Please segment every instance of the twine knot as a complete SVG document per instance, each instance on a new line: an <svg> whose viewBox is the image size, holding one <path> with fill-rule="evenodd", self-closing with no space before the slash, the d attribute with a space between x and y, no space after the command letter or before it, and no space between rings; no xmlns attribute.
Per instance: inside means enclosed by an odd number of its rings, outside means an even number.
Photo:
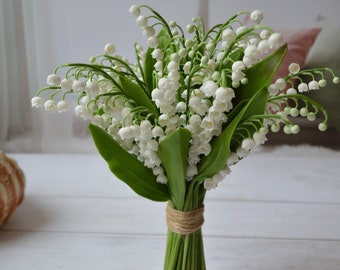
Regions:
<svg viewBox="0 0 340 270"><path fill-rule="evenodd" d="M203 224L204 222L203 211L204 213L204 206L201 207L197 209L189 211L181 211L174 209L168 204L166 210L166 220L168 228L172 231L178 234L182 235L186 235L191 234L199 230Z"/></svg>

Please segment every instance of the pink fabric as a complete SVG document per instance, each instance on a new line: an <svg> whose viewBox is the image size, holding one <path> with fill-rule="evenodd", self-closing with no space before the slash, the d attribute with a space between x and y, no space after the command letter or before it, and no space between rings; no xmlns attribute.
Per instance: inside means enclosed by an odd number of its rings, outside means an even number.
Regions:
<svg viewBox="0 0 340 270"><path fill-rule="evenodd" d="M293 62L299 64L302 69L305 64L306 59L310 50L314 43L322 28L311 28L309 29L302 29L294 31L287 31L281 33L288 46L288 51L285 58L276 75L276 78L280 77L284 77L288 75L288 68L289 64Z"/></svg>
<svg viewBox="0 0 340 270"><path fill-rule="evenodd" d="M318 36L321 31L321 28L310 28L306 29L302 29L286 31L281 31L275 30L282 35L288 46L288 51L275 77L275 80L280 77L282 78L288 75L289 71L288 70L288 66L293 62L299 64L301 68L304 68L305 63L309 52ZM250 15L246 15L242 24L246 25L251 25Z"/></svg>

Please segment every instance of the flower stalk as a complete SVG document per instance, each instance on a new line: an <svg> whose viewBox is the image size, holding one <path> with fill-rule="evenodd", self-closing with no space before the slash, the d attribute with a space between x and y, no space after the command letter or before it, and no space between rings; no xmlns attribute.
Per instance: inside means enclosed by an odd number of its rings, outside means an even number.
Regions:
<svg viewBox="0 0 340 270"><path fill-rule="evenodd" d="M90 122L89 129L98 150L115 176L127 184L139 195L154 201L167 201L171 208L182 213L191 213L203 207L206 192L217 187L230 172L230 167L246 157L254 147L265 143L268 131L277 132L282 128L288 134L299 133L299 126L294 123L294 117L301 116L313 121L320 110L325 118L318 128L322 131L326 130L328 117L325 108L302 93L325 87L327 83L327 76L332 76L332 83L339 83L339 79L329 67L304 70L294 62L288 68L289 74L284 78L273 79L287 52L287 47L281 35L270 28L260 24L264 14L258 10L238 13L225 22L206 30L202 18L196 18L184 29L174 21L167 22L158 12L146 5L133 6L129 9L147 39L147 50L137 44L133 45L137 62L131 63L123 57L116 54L114 45L110 42L104 46L104 53L91 57L89 63L73 63L58 66L47 78L48 86L40 89L32 99L32 107L44 107L48 111L64 112L70 107L67 100L69 95L78 95L78 104L74 107L75 114ZM206 269L201 227L187 233L175 231L168 227L167 244L164 269ZM251 25L243 25L244 16L250 16ZM304 107L299 108L300 100Z"/></svg>
<svg viewBox="0 0 340 270"><path fill-rule="evenodd" d="M186 269L205 270L206 266L204 253L204 249L202 233L201 228L199 230L193 233L186 235L181 235L170 230L168 230L167 237L165 258L164 265L164 270L182 270Z"/></svg>

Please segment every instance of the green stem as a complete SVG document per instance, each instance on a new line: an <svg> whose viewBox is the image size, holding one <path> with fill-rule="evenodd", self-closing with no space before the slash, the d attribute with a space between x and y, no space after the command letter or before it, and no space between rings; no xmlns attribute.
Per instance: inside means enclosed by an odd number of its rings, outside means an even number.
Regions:
<svg viewBox="0 0 340 270"><path fill-rule="evenodd" d="M275 100L281 100L287 98L296 98L303 101L307 104L309 103L309 104L313 106L317 113L319 109L322 113L324 117L324 122L327 122L328 120L328 114L326 110L322 105L311 98L307 96L300 94L281 94L283 95L276 96L269 99L268 98L268 102L271 102Z"/></svg>
<svg viewBox="0 0 340 270"><path fill-rule="evenodd" d="M206 270L205 260L204 255L204 249L202 233L201 229L191 234L185 235L180 235L168 229L167 240L166 253L164 265L164 270Z"/></svg>
<svg viewBox="0 0 340 270"><path fill-rule="evenodd" d="M193 233L185 235L181 235L168 229L166 249L164 265L164 270L205 270L206 268L204 254L204 249L202 232L201 228ZM190 211L202 207L205 195L205 190L202 184L196 181L188 182L185 202L181 210L184 211ZM173 206L170 200L169 205Z"/></svg>

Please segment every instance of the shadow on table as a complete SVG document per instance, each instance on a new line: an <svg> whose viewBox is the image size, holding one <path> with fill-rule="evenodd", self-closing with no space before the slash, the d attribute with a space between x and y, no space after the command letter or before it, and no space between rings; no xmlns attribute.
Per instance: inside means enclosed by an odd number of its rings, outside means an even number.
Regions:
<svg viewBox="0 0 340 270"><path fill-rule="evenodd" d="M43 227L48 223L53 222L53 216L49 212L48 206L43 202L47 198L42 196L41 197L37 196L26 196L23 201L9 218L5 224L0 228L0 233L3 231L9 232L12 231L34 231L39 230Z"/></svg>

